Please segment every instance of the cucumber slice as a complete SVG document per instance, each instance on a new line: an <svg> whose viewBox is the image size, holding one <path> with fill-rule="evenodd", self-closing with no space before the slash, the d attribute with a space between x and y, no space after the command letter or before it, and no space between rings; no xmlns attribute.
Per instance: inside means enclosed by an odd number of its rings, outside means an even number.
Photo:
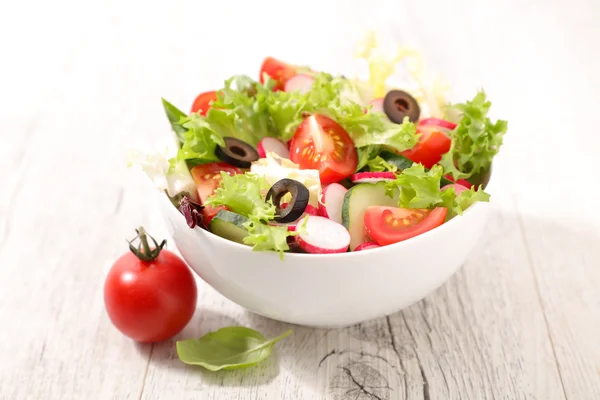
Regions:
<svg viewBox="0 0 600 400"><path fill-rule="evenodd" d="M391 164L396 166L399 170L403 170L411 167L414 163L409 159L401 155L386 151L382 151L379 155L381 157L386 161ZM444 177L442 177L440 181L440 188L450 184L455 183ZM426 172L430 169L425 168Z"/></svg>
<svg viewBox="0 0 600 400"><path fill-rule="evenodd" d="M342 209L342 219L343 225L347 228L351 235L350 248L353 251L358 246L370 240L366 235L364 223L364 215L367 208L371 206L398 206L398 194L391 198L385 194L385 182L379 182L377 183L365 183L359 184L353 187L345 194Z"/></svg>
<svg viewBox="0 0 600 400"><path fill-rule="evenodd" d="M389 163L396 166L399 170L403 170L408 168L413 165L413 161L401 155L386 151L382 151L379 156Z"/></svg>
<svg viewBox="0 0 600 400"><path fill-rule="evenodd" d="M243 239L249 234L243 224L249 220L240 214L225 210L221 210L217 214L211 221L209 225L209 228L211 232L226 239L239 243L244 244Z"/></svg>

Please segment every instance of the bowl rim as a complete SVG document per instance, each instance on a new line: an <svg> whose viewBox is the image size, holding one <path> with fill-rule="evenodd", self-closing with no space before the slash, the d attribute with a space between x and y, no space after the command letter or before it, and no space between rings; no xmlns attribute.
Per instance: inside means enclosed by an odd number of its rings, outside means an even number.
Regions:
<svg viewBox="0 0 600 400"><path fill-rule="evenodd" d="M370 252L365 251L336 253L315 254L311 253L299 253L285 252L284 259L290 257L293 259L313 259L319 256L324 256L330 259L346 259L350 257L362 257L365 255L374 254L371 252L394 251L402 251L403 248L414 245L419 241L429 240L432 235L441 235L446 231L462 221L465 216L469 216L479 210L490 206L491 198L489 202L480 202L473 204L461 214L435 228L403 241L376 248L368 249ZM192 229L196 235L208 235L207 240L213 240L221 241L238 249L247 253L264 254L268 254L279 258L279 253L273 250L267 251L254 251L251 246L238 243L219 236L206 229L197 226ZM184 221L183 216L169 200L167 194L163 191L157 190L164 207L169 207L171 212L175 212L181 215L182 221Z"/></svg>

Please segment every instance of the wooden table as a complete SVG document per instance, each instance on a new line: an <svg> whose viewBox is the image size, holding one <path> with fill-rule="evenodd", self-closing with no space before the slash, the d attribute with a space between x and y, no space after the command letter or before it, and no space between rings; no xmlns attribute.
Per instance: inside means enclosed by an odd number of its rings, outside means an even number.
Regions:
<svg viewBox="0 0 600 400"><path fill-rule="evenodd" d="M179 1L164 3L115 1L81 2L62 0L50 2L11 2L0 14L0 325L0 399L42 399L600 399L600 193L598 187L600 80L598 2L581 0L567 2L511 1L491 5L481 1L391 3L310 1L305 3L257 2L211 4ZM211 373L184 365L177 358L174 341L153 345L136 345L113 329L104 311L102 293L104 275L140 223L160 237L163 228L147 188L125 168L125 149L163 138L169 128L160 106L161 95L185 109L199 91L218 86L226 78L239 71L254 76L265 54L327 70L346 65L363 28L373 26L423 49L432 69L442 71L460 100L473 96L477 87L484 87L493 103L492 116L509 120L509 133L494 166L492 212L486 233L459 272L433 294L409 308L388 317L344 329L318 330L293 325L294 334L277 345L273 357L249 370ZM176 339L196 337L226 325L241 324L274 336L291 326L248 313L199 281L201 297L193 320Z"/></svg>

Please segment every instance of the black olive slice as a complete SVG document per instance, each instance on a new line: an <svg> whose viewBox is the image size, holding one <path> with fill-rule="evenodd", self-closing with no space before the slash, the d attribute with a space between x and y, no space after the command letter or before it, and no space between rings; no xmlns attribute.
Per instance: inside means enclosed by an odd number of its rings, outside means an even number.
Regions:
<svg viewBox="0 0 600 400"><path fill-rule="evenodd" d="M420 108L418 102L409 94L400 90L393 90L388 92L384 98L383 105L384 112L393 123L401 124L406 116L408 116L410 121L414 122L418 121L420 114Z"/></svg>
<svg viewBox="0 0 600 400"><path fill-rule="evenodd" d="M266 196L266 200L271 200L276 208L277 217L275 217L275 221L285 223L294 221L301 217L307 207L309 200L309 190L300 182L290 179L285 178L278 181L271 187ZM281 198L288 193L291 193L291 199L285 208L281 208Z"/></svg>
<svg viewBox="0 0 600 400"><path fill-rule="evenodd" d="M249 144L233 137L224 137L225 147L217 146L215 151L215 155L224 162L236 167L243 168L249 168L252 162L259 159L259 155L255 148Z"/></svg>

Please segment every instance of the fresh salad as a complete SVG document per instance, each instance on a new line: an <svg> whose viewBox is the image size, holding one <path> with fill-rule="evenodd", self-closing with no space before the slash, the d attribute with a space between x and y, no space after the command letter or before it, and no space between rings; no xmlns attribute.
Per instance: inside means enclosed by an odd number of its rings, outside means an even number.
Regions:
<svg viewBox="0 0 600 400"><path fill-rule="evenodd" d="M372 41L362 45L358 56L369 62L369 78L361 80L288 63L271 57L265 59L256 80L246 75L236 75L225 81L223 87L199 95L185 112L163 99L164 108L173 130L174 150L171 154L138 155L137 159L148 174L165 192L191 228L200 227L226 239L250 246L257 251L298 252L326 254L368 250L406 240L435 228L462 213L475 202L488 202L490 197L484 190L489 179L492 160L501 146L507 127L506 120L491 121L487 115L491 105L482 89L464 103L449 104L438 81L427 81L418 52L400 47L392 59L383 58ZM389 84L389 77L403 62L407 65L410 78L404 86Z"/></svg>

